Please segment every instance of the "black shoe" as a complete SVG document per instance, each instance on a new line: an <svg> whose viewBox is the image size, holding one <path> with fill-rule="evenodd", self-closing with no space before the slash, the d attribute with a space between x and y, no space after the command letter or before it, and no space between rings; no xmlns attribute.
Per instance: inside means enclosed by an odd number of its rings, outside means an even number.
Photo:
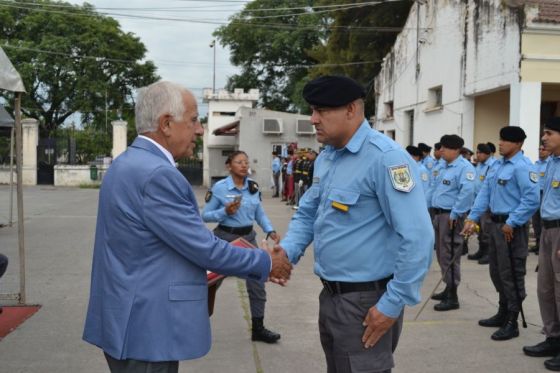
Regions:
<svg viewBox="0 0 560 373"><path fill-rule="evenodd" d="M546 369L553 371L560 371L560 355L558 355L553 358L545 361L544 364Z"/></svg>
<svg viewBox="0 0 560 373"><path fill-rule="evenodd" d="M442 292L433 294L430 299L442 301L443 300L446 298L449 288L447 285L446 287Z"/></svg>
<svg viewBox="0 0 560 373"><path fill-rule="evenodd" d="M265 328L263 324L263 318L252 318L252 338L251 336L252 341L261 341L267 343L275 343L281 338L280 334L273 332Z"/></svg>
<svg viewBox="0 0 560 373"><path fill-rule="evenodd" d="M534 245L536 246L533 246L527 250L530 252L538 253L539 251L539 245Z"/></svg>
<svg viewBox="0 0 560 373"><path fill-rule="evenodd" d="M448 291L447 295L444 300L434 306L434 310L437 311L448 311L457 309L460 307L457 295L457 288L455 287L450 287Z"/></svg>
<svg viewBox="0 0 560 373"><path fill-rule="evenodd" d="M482 256L478 261L478 264L483 265L489 264L489 260L488 255L486 255Z"/></svg>
<svg viewBox="0 0 560 373"><path fill-rule="evenodd" d="M478 260L482 258L483 254L482 250L479 249L476 253L472 254L470 254L466 257L470 260Z"/></svg>
<svg viewBox="0 0 560 373"><path fill-rule="evenodd" d="M512 312L508 314L507 319L503 326L494 333L493 333L491 337L493 340L500 341L508 340L519 336L519 332L517 320L518 314L517 312Z"/></svg>
<svg viewBox="0 0 560 373"><path fill-rule="evenodd" d="M481 326L486 327L500 327L505 323L507 316L507 312L505 308L500 307L497 313L491 317L486 319L479 320L478 324Z"/></svg>
<svg viewBox="0 0 560 373"><path fill-rule="evenodd" d="M532 346L524 346L523 351L526 355L534 357L546 357L548 356L553 357L560 354L560 338L547 337L545 341Z"/></svg>

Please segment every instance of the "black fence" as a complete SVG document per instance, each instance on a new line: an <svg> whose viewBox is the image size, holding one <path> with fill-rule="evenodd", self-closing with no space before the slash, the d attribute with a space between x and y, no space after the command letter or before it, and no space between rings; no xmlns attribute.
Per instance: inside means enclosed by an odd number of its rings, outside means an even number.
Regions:
<svg viewBox="0 0 560 373"><path fill-rule="evenodd" d="M182 160L179 162L178 169L189 182L192 186L198 186L202 185L203 177L203 164L202 160L194 159L190 159L186 160Z"/></svg>

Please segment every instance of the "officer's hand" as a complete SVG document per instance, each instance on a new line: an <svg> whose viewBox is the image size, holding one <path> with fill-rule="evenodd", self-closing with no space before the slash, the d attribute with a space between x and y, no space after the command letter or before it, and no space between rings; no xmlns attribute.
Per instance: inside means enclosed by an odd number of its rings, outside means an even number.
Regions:
<svg viewBox="0 0 560 373"><path fill-rule="evenodd" d="M451 217L448 221L448 225L450 230L452 230L456 224L457 220L455 219L451 219Z"/></svg>
<svg viewBox="0 0 560 373"><path fill-rule="evenodd" d="M289 260L285 252L282 247L277 244L271 249L265 239L262 242L263 247L269 254L271 258L272 262L272 268L269 276L269 280L282 286L286 285L291 275L292 265Z"/></svg>
<svg viewBox="0 0 560 373"><path fill-rule="evenodd" d="M472 235L476 230L477 225L476 222L475 222L471 220L466 220L463 229L460 234L467 237Z"/></svg>
<svg viewBox="0 0 560 373"><path fill-rule="evenodd" d="M364 343L364 347L367 348L373 347L384 334L392 327L396 320L385 315L377 310L376 306L374 306L369 309L363 324L366 328L362 338L362 342Z"/></svg>
<svg viewBox="0 0 560 373"><path fill-rule="evenodd" d="M513 227L510 226L506 224L504 224L501 230L504 235L507 242L511 242L513 239L513 234L514 232Z"/></svg>
<svg viewBox="0 0 560 373"><path fill-rule="evenodd" d="M240 206L241 202L239 201L235 201L233 202L227 203L225 206L225 210L228 215L232 215L236 213L238 210Z"/></svg>
<svg viewBox="0 0 560 373"><path fill-rule="evenodd" d="M279 244L281 237L280 235L275 232L271 232L273 233L270 233L269 238L271 238L277 246Z"/></svg>

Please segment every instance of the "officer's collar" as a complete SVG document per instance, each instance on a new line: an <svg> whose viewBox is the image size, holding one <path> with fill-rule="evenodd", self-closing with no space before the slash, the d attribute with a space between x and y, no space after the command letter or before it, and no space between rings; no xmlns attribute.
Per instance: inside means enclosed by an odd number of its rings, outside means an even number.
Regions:
<svg viewBox="0 0 560 373"><path fill-rule="evenodd" d="M231 175L226 178L226 185L228 190L230 190L237 189L233 180L232 176ZM246 176L244 182L243 186L243 190L248 188L248 179Z"/></svg>
<svg viewBox="0 0 560 373"><path fill-rule="evenodd" d="M447 167L455 167L460 161L461 163L461 158L464 159L460 154L457 158L450 163L447 163Z"/></svg>
<svg viewBox="0 0 560 373"><path fill-rule="evenodd" d="M346 145L345 148L349 151L353 153L357 153L360 149L365 140L370 129L369 123L365 119L358 128L350 140Z"/></svg>
<svg viewBox="0 0 560 373"><path fill-rule="evenodd" d="M509 159L506 159L504 156L502 159L504 163L508 162L512 163L516 163L520 158L524 157L523 153L521 150L514 155L514 156Z"/></svg>

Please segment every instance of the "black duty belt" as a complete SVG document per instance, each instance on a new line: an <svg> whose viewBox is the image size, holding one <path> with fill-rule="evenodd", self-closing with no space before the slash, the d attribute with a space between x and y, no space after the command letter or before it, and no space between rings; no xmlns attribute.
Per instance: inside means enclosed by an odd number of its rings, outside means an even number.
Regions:
<svg viewBox="0 0 560 373"><path fill-rule="evenodd" d="M556 219L558 220L542 220L542 224L545 229L558 228L560 227L560 219Z"/></svg>
<svg viewBox="0 0 560 373"><path fill-rule="evenodd" d="M510 215L503 215L491 214L490 217L492 221L492 222L497 223L505 223L507 220L509 216Z"/></svg>
<svg viewBox="0 0 560 373"><path fill-rule="evenodd" d="M447 213L447 214L451 213L451 210L449 209L433 208L432 210L435 215Z"/></svg>
<svg viewBox="0 0 560 373"><path fill-rule="evenodd" d="M217 227L217 228L228 233L236 235L246 235L252 232L253 230L253 226L235 227L226 226L221 224L220 223Z"/></svg>
<svg viewBox="0 0 560 373"><path fill-rule="evenodd" d="M328 281L321 278L321 283L322 281L324 287L331 295L336 294L342 294L351 292L366 291L376 291L385 290L387 283L394 277L392 275L388 277L380 280L367 282L348 282Z"/></svg>

